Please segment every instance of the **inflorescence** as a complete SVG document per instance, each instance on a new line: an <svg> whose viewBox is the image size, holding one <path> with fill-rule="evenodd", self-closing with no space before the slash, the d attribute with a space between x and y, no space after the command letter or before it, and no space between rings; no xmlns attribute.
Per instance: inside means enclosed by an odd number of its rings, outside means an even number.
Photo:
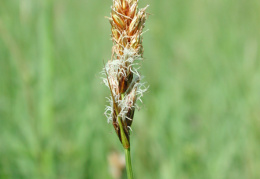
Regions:
<svg viewBox="0 0 260 179"><path fill-rule="evenodd" d="M138 71L139 62L143 59L143 53L142 38L143 30L147 16L146 10L148 6L138 10L138 0L113 0L113 4L111 8L111 17L108 18L111 25L112 37L113 44L112 51L112 58L105 64L103 72L106 76L103 80L106 86L110 89L111 95L108 99L110 105L106 106L105 112L108 122L112 122L116 132L121 142L122 142L119 124L119 120L122 121L124 133L129 140L129 130L131 130L131 125L133 120L135 109L138 108L136 101L140 100L142 102L141 98L147 89L141 81L141 77Z"/></svg>

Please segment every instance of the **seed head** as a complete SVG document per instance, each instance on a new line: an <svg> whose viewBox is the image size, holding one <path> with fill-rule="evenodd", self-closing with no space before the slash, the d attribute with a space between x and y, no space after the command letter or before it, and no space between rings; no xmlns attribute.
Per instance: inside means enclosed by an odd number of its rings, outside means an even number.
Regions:
<svg viewBox="0 0 260 179"><path fill-rule="evenodd" d="M108 100L110 105L106 107L105 114L110 122L111 120L115 129L115 130L121 142L121 130L125 133L126 137L129 139L129 133L134 116L135 108L137 108L136 101L141 99L144 93L147 89L142 82L140 84L141 77L138 71L138 63L142 58L143 54L142 37L142 33L147 16L146 10L148 6L138 10L138 0L113 0L113 5L111 8L111 17L109 20L111 27L113 45L112 50L112 58L107 63L104 68L104 74L107 76L103 80L105 84L110 88L111 96ZM123 129L119 128L119 119L123 124Z"/></svg>

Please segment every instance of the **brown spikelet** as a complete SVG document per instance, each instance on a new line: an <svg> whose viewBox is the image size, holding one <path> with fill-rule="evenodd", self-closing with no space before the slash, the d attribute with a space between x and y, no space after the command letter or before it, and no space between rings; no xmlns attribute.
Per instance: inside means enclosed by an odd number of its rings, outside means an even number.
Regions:
<svg viewBox="0 0 260 179"><path fill-rule="evenodd" d="M114 2L112 8L111 16L113 20L111 24L112 28L112 38L116 46L118 46L116 51L118 56L123 54L119 52L121 51L120 46L125 48L126 47L131 45L131 47L136 49L136 53L142 52L142 49L140 50L137 48L142 48L141 40L141 34L144 27L145 22L147 15L145 11L148 6L147 7L142 9L137 12L137 1L135 0L114 0ZM124 39L125 40L120 40L120 39ZM114 32L117 31L117 33Z"/></svg>

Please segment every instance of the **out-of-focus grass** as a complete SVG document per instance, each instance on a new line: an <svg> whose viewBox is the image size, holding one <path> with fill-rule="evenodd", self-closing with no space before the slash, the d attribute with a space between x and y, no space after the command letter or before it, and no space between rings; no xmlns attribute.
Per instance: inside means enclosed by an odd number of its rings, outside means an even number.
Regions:
<svg viewBox="0 0 260 179"><path fill-rule="evenodd" d="M141 111L136 112L132 137L132 160L135 177L144 179L159 178L195 178L199 179L246 178L260 178L260 67L259 56L260 28L259 21L260 1L254 0L229 1L223 0L214 1L204 0L184 1L180 0L168 1L142 0L140 5L150 4L149 12L152 14L146 24L150 31L144 35L145 58L141 71L150 86L149 91L145 96ZM0 178L110 178L108 167L107 156L111 150L116 149L120 151L121 147L111 125L107 124L104 115L105 97L110 93L101 83L99 71L103 68L103 60L110 59L112 43L109 38L110 26L104 16L109 14L111 1L94 0L67 1L1 0L0 5Z"/></svg>

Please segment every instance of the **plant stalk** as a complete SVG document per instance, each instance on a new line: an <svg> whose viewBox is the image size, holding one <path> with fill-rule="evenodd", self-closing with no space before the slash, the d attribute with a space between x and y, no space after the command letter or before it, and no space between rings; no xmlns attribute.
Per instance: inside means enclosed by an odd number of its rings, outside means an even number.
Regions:
<svg viewBox="0 0 260 179"><path fill-rule="evenodd" d="M126 167L128 179L133 179L133 175L131 162L130 147L130 142L128 141L123 129L122 121L120 117L118 117L118 121L120 129L122 143L125 151L125 155Z"/></svg>
<svg viewBox="0 0 260 179"><path fill-rule="evenodd" d="M131 162L130 147L126 149L125 148L125 153L126 167L128 179L133 179L133 175Z"/></svg>

